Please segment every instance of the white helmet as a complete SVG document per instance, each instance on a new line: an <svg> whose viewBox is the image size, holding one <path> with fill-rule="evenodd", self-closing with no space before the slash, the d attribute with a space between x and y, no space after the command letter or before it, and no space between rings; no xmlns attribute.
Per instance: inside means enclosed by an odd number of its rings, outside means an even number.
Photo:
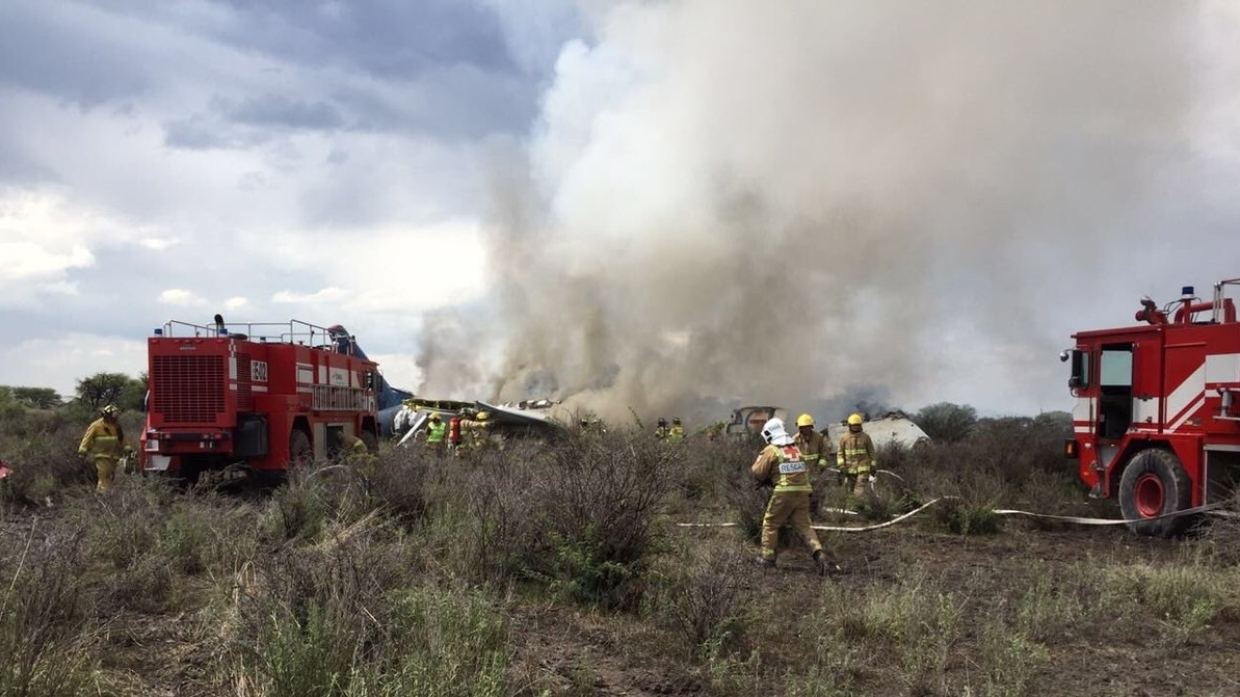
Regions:
<svg viewBox="0 0 1240 697"><path fill-rule="evenodd" d="M769 444L780 446L791 445L794 441L792 437L787 434L784 423L780 418L772 418L764 424L761 434L764 440Z"/></svg>

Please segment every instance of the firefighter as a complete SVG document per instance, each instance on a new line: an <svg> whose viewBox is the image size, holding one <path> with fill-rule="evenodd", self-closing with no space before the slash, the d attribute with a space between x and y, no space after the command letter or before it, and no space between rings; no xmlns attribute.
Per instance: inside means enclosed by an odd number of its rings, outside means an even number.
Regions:
<svg viewBox="0 0 1240 697"><path fill-rule="evenodd" d="M667 438L669 433L668 424L665 418L660 417L657 422L657 427L654 433L656 439L663 440Z"/></svg>
<svg viewBox="0 0 1240 697"><path fill-rule="evenodd" d="M809 468L791 436L787 434L782 420L774 417L764 424L761 434L767 444L752 465L751 470L760 486L773 486L773 491L764 515L761 537L761 556L759 560L764 567L771 568L775 567L779 528L789 521L812 551L812 557L821 575L838 568L831 561L810 524L809 507L811 488Z"/></svg>
<svg viewBox="0 0 1240 697"><path fill-rule="evenodd" d="M454 453L458 453L463 442L461 424L462 420L460 416L456 415L449 419L448 434L448 446Z"/></svg>
<svg viewBox="0 0 1240 697"><path fill-rule="evenodd" d="M854 496L862 497L874 480L877 468L874 447L871 437L863 431L863 417L857 412L847 418L848 431L841 436L837 452L837 467L847 488Z"/></svg>
<svg viewBox="0 0 1240 697"><path fill-rule="evenodd" d="M674 417L672 421L672 427L668 430L666 438L669 442L682 442L685 438L686 432L679 417Z"/></svg>
<svg viewBox="0 0 1240 697"><path fill-rule="evenodd" d="M460 423L462 440L461 449L478 450L485 446L488 441L488 432L490 425L490 414L486 411L479 411L473 419L462 419Z"/></svg>
<svg viewBox="0 0 1240 697"><path fill-rule="evenodd" d="M828 467L828 459L830 452L829 444L823 435L814 430L815 422L811 414L803 413L797 419L798 432L794 439L794 443L800 451L804 460L811 472L811 480L818 480L820 473ZM812 515L817 515L820 504L820 496L819 487L815 486L810 499L810 510Z"/></svg>
<svg viewBox="0 0 1240 697"><path fill-rule="evenodd" d="M351 434L347 434L342 438L343 446L342 457L349 464L357 466L364 466L374 464L375 460L374 454L370 452L369 446L361 437Z"/></svg>
<svg viewBox="0 0 1240 697"><path fill-rule="evenodd" d="M93 464L97 473L97 491L104 492L108 490L113 482L120 457L130 457L133 452L118 421L120 410L114 405L110 404L101 408L101 417L89 425L79 445L79 455L89 464Z"/></svg>
<svg viewBox="0 0 1240 697"><path fill-rule="evenodd" d="M445 442L447 435L448 425L444 424L439 413L436 412L431 414L425 427L426 439L426 446L428 451L439 454L443 452L445 448Z"/></svg>

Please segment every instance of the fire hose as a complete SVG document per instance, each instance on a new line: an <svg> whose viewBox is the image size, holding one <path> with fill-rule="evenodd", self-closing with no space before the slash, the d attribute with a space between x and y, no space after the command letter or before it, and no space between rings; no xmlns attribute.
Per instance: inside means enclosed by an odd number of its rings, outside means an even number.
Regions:
<svg viewBox="0 0 1240 697"><path fill-rule="evenodd" d="M1152 517L1134 520L1101 518L1044 514L1012 509L993 509L990 513L1001 516L1022 516L1046 520L1092 526L1126 525L1137 522L1145 522L1206 513L1227 517L1234 516L1231 512L1218 510L1228 505L1224 503L1214 503ZM845 532L865 532L889 527L905 521L942 502L960 500L960 497L946 496L930 500L913 510L884 522L863 526L810 525L812 529L820 531ZM677 523L677 527L736 527L740 523L728 522L726 523ZM857 512L837 509L835 512L859 516Z"/></svg>

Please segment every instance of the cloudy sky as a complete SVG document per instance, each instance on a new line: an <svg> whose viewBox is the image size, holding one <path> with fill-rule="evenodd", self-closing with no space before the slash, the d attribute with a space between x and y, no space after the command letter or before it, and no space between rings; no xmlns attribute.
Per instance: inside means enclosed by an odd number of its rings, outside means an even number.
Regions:
<svg viewBox="0 0 1240 697"><path fill-rule="evenodd" d="M1021 4L703 0L670 1L474 0L239 1L4 0L0 10L0 384L46 386L71 395L76 379L104 370L136 374L145 368L145 336L168 320L303 321L346 324L395 384L443 397L579 396L598 412L679 408L699 398L797 404L872 392L908 409L946 399L1004 414L1070 408L1058 353L1074 329L1129 323L1142 293L1165 303L1190 283L1202 294L1219 278L1240 276L1240 103L1240 15L1227 3L1048 2Z"/></svg>

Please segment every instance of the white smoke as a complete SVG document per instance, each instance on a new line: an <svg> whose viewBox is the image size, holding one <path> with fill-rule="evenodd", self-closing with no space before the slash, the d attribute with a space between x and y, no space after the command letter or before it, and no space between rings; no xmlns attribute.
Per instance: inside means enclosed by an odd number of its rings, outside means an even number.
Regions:
<svg viewBox="0 0 1240 697"><path fill-rule="evenodd" d="M804 404L864 386L885 385L896 398L928 393L953 377L946 358L957 351L1056 352L1065 337L1047 336L1023 318L1051 275L1071 273L1071 260L1096 254L1157 205L1162 178L1186 160L1185 134L1191 114L1192 43L1198 20L1190 3L1120 1L995 3L949 2L688 0L650 3L634 0L596 7L595 39L565 45L528 149L496 160L489 260L496 304L429 320L421 360L425 394L513 399L553 396L612 418L687 408L704 398L747 403Z"/></svg>

